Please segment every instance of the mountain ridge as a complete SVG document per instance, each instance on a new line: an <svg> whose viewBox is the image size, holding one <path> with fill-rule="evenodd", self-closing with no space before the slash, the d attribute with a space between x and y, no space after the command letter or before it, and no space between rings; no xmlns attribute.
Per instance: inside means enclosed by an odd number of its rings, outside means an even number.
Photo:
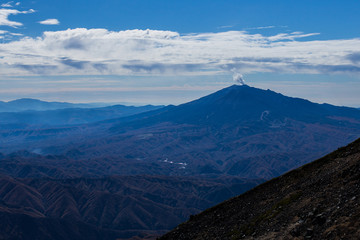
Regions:
<svg viewBox="0 0 360 240"><path fill-rule="evenodd" d="M189 215L197 213L201 210L238 194L258 184L262 180L254 180L250 181L245 179L225 177L215 179L209 178L194 178L155 176L117 176L97 178L73 178L63 179L41 178L13 178L0 175L0 216L3 216L0 226L0 238L9 239L18 235L20 239L45 239L45 236L51 236L51 239L60 239L60 236L67 236L66 239L110 239L127 238L149 234L160 235L172 228L178 223L186 219ZM26 227L23 221L33 224L36 230L32 231ZM89 228L93 229L87 233L83 233ZM12 232L11 229L18 229L17 233ZM68 231L71 235L64 235ZM27 236L30 231L32 235Z"/></svg>
<svg viewBox="0 0 360 240"><path fill-rule="evenodd" d="M190 217L190 219L162 237L159 240L174 239L184 240L189 239L299 239L336 239L340 238L347 239L357 239L360 233L359 228L360 224L358 220L360 215L360 178L359 174L360 164L360 138L352 143L315 161L262 184L237 197L228 200L195 216Z"/></svg>
<svg viewBox="0 0 360 240"><path fill-rule="evenodd" d="M79 103L57 102L49 102L31 98L20 98L22 99L18 99L6 102L2 101L0 101L0 112L14 112L34 110L40 111L45 110L52 110L70 108L90 108L95 106L92 104Z"/></svg>
<svg viewBox="0 0 360 240"><path fill-rule="evenodd" d="M75 160L96 159L100 163L102 158L129 166L128 173L133 174L139 173L137 169L143 169L143 165L150 166L154 174L176 175L225 174L256 178L273 178L295 167L302 165L354 140L360 136L360 113L357 109L312 103L306 100L287 97L269 90L264 90L246 86L231 86L197 100L177 106L172 106L136 115L72 127L11 131L0 130L1 152L7 153L24 149L30 152L38 152L45 155L61 155ZM118 171L126 175L121 166Z"/></svg>
<svg viewBox="0 0 360 240"><path fill-rule="evenodd" d="M312 103L306 100L287 97L269 90L264 90L246 86L232 86L215 93L179 106L171 106L121 118L115 118L78 125L66 125L59 127L0 129L0 173L2 181L0 208L10 222L5 228L18 225L24 218L15 214L22 213L46 234L56 234L52 229L60 232L72 225L74 236L79 236L75 222L68 222L70 217L78 220L82 229L95 228L94 237L101 233L129 238L136 235L145 238L160 234L201 210L200 206L210 206L214 201L233 196L236 191L248 189L266 179L270 179L332 151L360 136L360 112L355 109ZM57 226L44 224L47 219L63 221ZM284 194L280 200L288 198ZM300 114L299 110L308 112Z"/></svg>
<svg viewBox="0 0 360 240"><path fill-rule="evenodd" d="M165 107L163 106L154 106L150 105L134 107L134 106L115 105L111 106L94 108L89 106L90 107L78 108L77 106L73 106L70 108L36 111L34 110L30 110L18 112L0 112L0 128L10 128L10 127L19 129L24 128L28 128L32 126L40 127L42 128L54 126L79 125L111 119L129 116L149 111L151 111Z"/></svg>

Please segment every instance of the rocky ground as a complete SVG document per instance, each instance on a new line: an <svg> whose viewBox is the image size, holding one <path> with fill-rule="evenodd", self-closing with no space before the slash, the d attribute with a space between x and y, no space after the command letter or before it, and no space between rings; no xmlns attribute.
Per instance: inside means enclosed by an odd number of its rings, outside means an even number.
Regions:
<svg viewBox="0 0 360 240"><path fill-rule="evenodd" d="M237 197L227 201L190 218L187 222L180 225L172 231L160 238L161 240L172 239L291 239L359 239L360 233L360 139L353 143L330 154L320 159L263 184Z"/></svg>

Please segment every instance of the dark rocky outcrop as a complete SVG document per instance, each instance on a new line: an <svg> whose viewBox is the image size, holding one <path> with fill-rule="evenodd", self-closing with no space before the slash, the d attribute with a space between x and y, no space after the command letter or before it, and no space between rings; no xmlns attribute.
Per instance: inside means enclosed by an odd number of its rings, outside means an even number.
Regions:
<svg viewBox="0 0 360 240"><path fill-rule="evenodd" d="M182 224L167 234L160 238L161 240L174 239L182 240L199 239L358 239L360 234L360 139L318 160L265 183L239 196L191 217L189 221Z"/></svg>

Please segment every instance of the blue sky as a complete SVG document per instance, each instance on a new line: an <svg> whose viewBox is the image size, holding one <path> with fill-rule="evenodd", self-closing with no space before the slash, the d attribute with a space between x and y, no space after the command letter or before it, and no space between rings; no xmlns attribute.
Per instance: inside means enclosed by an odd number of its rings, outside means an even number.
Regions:
<svg viewBox="0 0 360 240"><path fill-rule="evenodd" d="M83 102L120 102L164 104L169 103L178 104L201 96L233 84L233 76L242 76L248 85L272 89L288 95L306 98L318 102L327 102L338 105L360 106L360 63L360 1L347 0L343 1L322 0L312 1L224 0L198 1L112 0L108 1L82 0L74 1L37 0L31 1L0 1L0 80L0 100L10 100L23 97L30 97L48 100Z"/></svg>

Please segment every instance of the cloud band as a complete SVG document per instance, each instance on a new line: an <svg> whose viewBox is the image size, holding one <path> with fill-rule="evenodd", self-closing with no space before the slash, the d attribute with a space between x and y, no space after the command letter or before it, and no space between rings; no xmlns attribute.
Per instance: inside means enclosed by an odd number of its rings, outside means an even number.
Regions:
<svg viewBox="0 0 360 240"><path fill-rule="evenodd" d="M149 74L213 74L226 71L230 72L237 69L243 73L258 72L309 73L360 73L359 55L360 49L360 39L312 41L304 41L306 37L318 35L315 33L305 34L300 32L282 33L272 36L265 36L258 34L252 34L242 31L231 31L215 33L205 33L182 35L176 32L151 30L131 30L114 32L103 29L86 29L80 28L53 32L45 32L42 37L34 38L25 37L21 40L0 44L0 50L3 56L0 60L0 72L5 75L36 75L40 74L49 75L70 75L74 74L87 75L105 74L114 75Z"/></svg>

